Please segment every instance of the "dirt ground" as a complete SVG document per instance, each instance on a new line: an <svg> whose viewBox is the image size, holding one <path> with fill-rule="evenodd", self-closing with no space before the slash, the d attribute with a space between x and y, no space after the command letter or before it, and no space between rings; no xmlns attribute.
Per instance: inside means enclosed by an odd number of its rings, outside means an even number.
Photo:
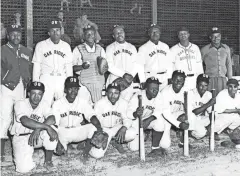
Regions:
<svg viewBox="0 0 240 176"><path fill-rule="evenodd" d="M96 160L97 159L90 158L86 163L82 161L81 151L74 149L70 149L67 156L54 156L53 160L55 168L48 170L43 167L44 157L43 149L36 150L34 154L34 159L37 164L37 168L32 172L28 174L20 174L15 172L15 168L12 162L11 149L10 142L7 143L7 159L8 166L1 167L1 176L18 176L22 175L31 176L42 176L44 175L59 176L124 176L138 175L139 176L212 176L240 176L240 150L233 148L224 148L220 146L220 142L216 142L216 149L213 153L209 151L209 142L208 137L197 141L190 138L190 142L195 147L190 152L190 157L183 157L183 150L177 146L178 141L174 133L171 147L168 151L168 155L165 157L146 157L146 162L140 162L138 152L132 152L128 150L126 146L124 146L127 151L125 155L120 155L114 147L110 146L104 158ZM145 143L146 149L146 155L151 151L151 138ZM227 136L221 135L222 140L227 139Z"/></svg>

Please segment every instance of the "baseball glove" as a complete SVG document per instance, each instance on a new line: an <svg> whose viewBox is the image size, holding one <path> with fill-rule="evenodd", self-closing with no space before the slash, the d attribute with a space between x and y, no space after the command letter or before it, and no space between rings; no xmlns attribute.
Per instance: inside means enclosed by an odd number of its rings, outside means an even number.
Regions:
<svg viewBox="0 0 240 176"><path fill-rule="evenodd" d="M93 135L91 140L91 144L95 146L95 147L99 149L102 148L104 150L105 150L107 146L108 140L109 135L105 132L103 131L95 131Z"/></svg>
<svg viewBox="0 0 240 176"><path fill-rule="evenodd" d="M240 144L240 127L235 128L230 134L229 132L229 136L231 140L234 144Z"/></svg>
<svg viewBox="0 0 240 176"><path fill-rule="evenodd" d="M59 156L64 155L65 154L65 150L62 144L58 141L56 149L56 152L55 153Z"/></svg>
<svg viewBox="0 0 240 176"><path fill-rule="evenodd" d="M120 85L121 91L122 91L129 87L130 85L126 80L120 77L116 79L112 82L115 83L118 85Z"/></svg>
<svg viewBox="0 0 240 176"><path fill-rule="evenodd" d="M108 71L108 64L106 59L100 56L97 57L97 61L98 71L100 75L102 75L106 72Z"/></svg>
<svg viewBox="0 0 240 176"><path fill-rule="evenodd" d="M127 73L126 72L123 76L124 79L130 84L131 84L133 80L133 76Z"/></svg>

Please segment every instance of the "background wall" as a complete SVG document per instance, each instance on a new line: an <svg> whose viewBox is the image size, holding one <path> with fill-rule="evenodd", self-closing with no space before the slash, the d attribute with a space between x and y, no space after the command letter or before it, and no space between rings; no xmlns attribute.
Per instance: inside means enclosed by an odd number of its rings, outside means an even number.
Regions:
<svg viewBox="0 0 240 176"><path fill-rule="evenodd" d="M239 50L239 4L238 0L158 0L157 15L159 24L163 26L162 40L171 46L177 42L176 33L177 29L183 25L190 29L192 42L196 43L201 47L209 42L207 35L212 26L218 26L223 32L223 42ZM70 0L69 9L69 12L64 4L65 19L67 23L64 31L72 38L72 47L76 46L78 43L74 40L72 32L74 27L75 20L84 12L88 15L88 19L96 23L99 27L99 32L102 38L102 43L106 46L112 42L111 34L113 25L118 24L123 24L126 28L126 36L128 41L136 45L137 47L147 41L147 28L151 23L152 11L151 0L90 0L92 8L86 0ZM61 6L61 0L33 0L33 40L34 44L48 37L46 29L47 22L56 17L57 13ZM21 12L23 17L25 16L26 6L25 0L1 0L1 20L6 26L12 23L13 19L13 13L18 11ZM22 25L25 26L25 21L22 17ZM130 14L130 10L136 6L136 7ZM85 1L82 7L81 5L81 1Z"/></svg>

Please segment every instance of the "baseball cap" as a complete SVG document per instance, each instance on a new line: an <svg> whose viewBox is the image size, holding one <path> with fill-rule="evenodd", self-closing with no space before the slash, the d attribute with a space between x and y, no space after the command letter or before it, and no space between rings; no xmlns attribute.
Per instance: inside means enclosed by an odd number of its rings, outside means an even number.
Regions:
<svg viewBox="0 0 240 176"><path fill-rule="evenodd" d="M204 82L208 84L209 84L209 76L205 74L200 74L197 78L197 84L200 82Z"/></svg>
<svg viewBox="0 0 240 176"><path fill-rule="evenodd" d="M116 83L112 83L108 85L107 90L107 91L111 88L116 89L120 91L121 91L120 85Z"/></svg>
<svg viewBox="0 0 240 176"><path fill-rule="evenodd" d="M69 76L71 77L67 77L65 81L65 88L80 87L79 80L77 76Z"/></svg>
<svg viewBox="0 0 240 176"><path fill-rule="evenodd" d="M187 27L183 26L178 29L178 33L181 31L185 31L189 32L189 29Z"/></svg>
<svg viewBox="0 0 240 176"><path fill-rule="evenodd" d="M85 32L89 30L92 30L96 32L95 28L93 26L89 25L87 25L87 26L83 28L83 32Z"/></svg>
<svg viewBox="0 0 240 176"><path fill-rule="evenodd" d="M175 70L172 75L172 78L176 76L181 76L185 78L186 78L185 72L181 70Z"/></svg>
<svg viewBox="0 0 240 176"><path fill-rule="evenodd" d="M45 91L45 87L43 83L35 81L33 82L31 82L28 89L30 90L28 91L35 90L40 90L44 92Z"/></svg>
<svg viewBox="0 0 240 176"><path fill-rule="evenodd" d="M233 78L229 79L227 82L227 85L232 84L239 86L239 84L237 80L235 79L231 79Z"/></svg>
<svg viewBox="0 0 240 176"><path fill-rule="evenodd" d="M146 80L146 84L149 84L154 83L159 85L160 84L162 83L160 82L159 81L158 79L154 77L151 77Z"/></svg>
<svg viewBox="0 0 240 176"><path fill-rule="evenodd" d="M155 28L159 29L161 32L161 27L157 24L153 24L155 23L151 24L148 31L150 31Z"/></svg>
<svg viewBox="0 0 240 176"><path fill-rule="evenodd" d="M61 28L61 25L59 21L57 20L53 20L49 22L48 25L48 30L54 28Z"/></svg>
<svg viewBox="0 0 240 176"><path fill-rule="evenodd" d="M113 33L114 31L115 30L119 28L124 30L126 28L122 25L114 25L113 28Z"/></svg>
<svg viewBox="0 0 240 176"><path fill-rule="evenodd" d="M21 32L23 32L21 30L21 26L17 25L11 25L7 28L7 32L10 33L14 31Z"/></svg>
<svg viewBox="0 0 240 176"><path fill-rule="evenodd" d="M221 30L217 27L212 27L211 32L210 34L219 33L221 33Z"/></svg>

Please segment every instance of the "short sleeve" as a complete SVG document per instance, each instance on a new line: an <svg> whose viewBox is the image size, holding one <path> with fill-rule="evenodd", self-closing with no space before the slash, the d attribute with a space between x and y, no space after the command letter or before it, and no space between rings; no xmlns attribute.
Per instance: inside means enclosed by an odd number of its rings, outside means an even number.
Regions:
<svg viewBox="0 0 240 176"><path fill-rule="evenodd" d="M90 122L91 117L95 115L95 113L92 107L88 102L84 100L81 107L83 108L83 112L86 120Z"/></svg>
<svg viewBox="0 0 240 176"><path fill-rule="evenodd" d="M75 47L73 51L73 66L76 65L82 65L82 56L80 52L79 51L78 47Z"/></svg>
<svg viewBox="0 0 240 176"><path fill-rule="evenodd" d="M28 116L26 107L24 101L18 101L15 103L14 110L16 118L16 121L20 123L21 123L20 118L24 116Z"/></svg>
<svg viewBox="0 0 240 176"><path fill-rule="evenodd" d="M46 120L49 116L54 115L51 107L47 102L44 102L43 115Z"/></svg>
<svg viewBox="0 0 240 176"><path fill-rule="evenodd" d="M36 46L32 61L33 63L37 63L41 64L42 62L42 56L43 58L41 47L41 43L38 43Z"/></svg>
<svg viewBox="0 0 240 176"><path fill-rule="evenodd" d="M59 107L58 102L54 102L53 106L52 107L52 113L55 117L55 121L56 123L54 124L59 125L60 123L61 118L60 113L61 113L60 106Z"/></svg>

